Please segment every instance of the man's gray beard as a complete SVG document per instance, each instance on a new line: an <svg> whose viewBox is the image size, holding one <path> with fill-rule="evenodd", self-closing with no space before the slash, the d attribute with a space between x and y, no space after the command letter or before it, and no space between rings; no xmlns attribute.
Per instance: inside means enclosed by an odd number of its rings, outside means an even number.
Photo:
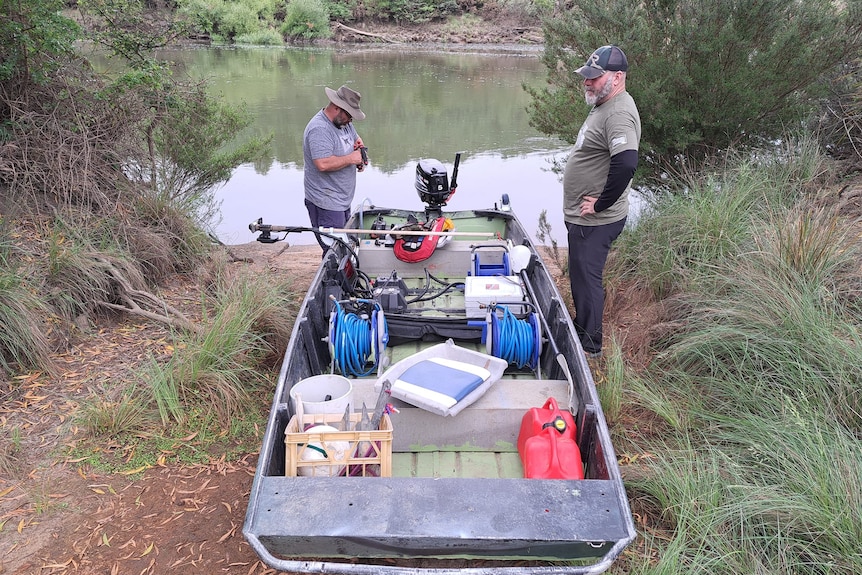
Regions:
<svg viewBox="0 0 862 575"><path fill-rule="evenodd" d="M599 93L593 93L585 92L585 100L587 104L592 106L603 99L609 95L613 88L613 81L607 81Z"/></svg>

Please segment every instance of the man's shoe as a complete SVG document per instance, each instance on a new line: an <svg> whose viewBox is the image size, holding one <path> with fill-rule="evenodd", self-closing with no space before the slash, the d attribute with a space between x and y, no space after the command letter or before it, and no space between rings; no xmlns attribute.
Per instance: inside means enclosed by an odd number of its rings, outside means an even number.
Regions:
<svg viewBox="0 0 862 575"><path fill-rule="evenodd" d="M587 359L600 359L602 356L602 351L594 351L596 352L585 351L585 355Z"/></svg>

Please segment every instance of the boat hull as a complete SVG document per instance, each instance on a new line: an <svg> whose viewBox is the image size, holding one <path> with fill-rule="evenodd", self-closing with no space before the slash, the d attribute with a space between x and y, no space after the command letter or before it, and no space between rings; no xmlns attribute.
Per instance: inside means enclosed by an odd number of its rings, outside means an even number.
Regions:
<svg viewBox="0 0 862 575"><path fill-rule="evenodd" d="M309 573L591 573L604 572L636 535L615 455L589 368L562 299L542 259L514 214L505 207L448 213L458 234L420 263L399 262L383 237L368 234L373 221L384 217L390 224L425 214L401 210L372 208L354 214L346 228L357 230L349 249L338 244L326 254L302 303L282 365L256 471L243 531L248 541L267 565L286 572ZM525 297L536 311L542 339L541 354L534 369L511 367L483 396L454 417L443 417L400 401L391 417L393 428L393 477L285 477L285 428L295 412L288 396L292 386L305 378L332 371L330 301L345 296L344 286L355 280L357 269L374 281L395 273L409 282L430 275L451 282L475 271L477 247L523 245L530 249L530 264L519 274ZM523 478L516 447L521 419L529 408L541 406L550 395L573 414L584 467L584 480L540 480ZM463 295L451 289L430 305L415 296L407 309L391 308L396 339L380 362L392 364L450 337L459 345L483 351L482 326L471 325ZM385 364L368 376L352 378L355 405L374 405ZM428 332L406 328L433 324Z"/></svg>

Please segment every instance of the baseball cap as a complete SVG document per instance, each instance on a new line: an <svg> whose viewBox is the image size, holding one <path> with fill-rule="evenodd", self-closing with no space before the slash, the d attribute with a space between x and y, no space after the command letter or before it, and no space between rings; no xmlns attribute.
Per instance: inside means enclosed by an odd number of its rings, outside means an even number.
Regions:
<svg viewBox="0 0 862 575"><path fill-rule="evenodd" d="M596 49L589 57L584 65L575 71L587 79L594 79L600 76L607 71L627 71L628 66L627 59L624 53L618 46L612 45L607 45Z"/></svg>

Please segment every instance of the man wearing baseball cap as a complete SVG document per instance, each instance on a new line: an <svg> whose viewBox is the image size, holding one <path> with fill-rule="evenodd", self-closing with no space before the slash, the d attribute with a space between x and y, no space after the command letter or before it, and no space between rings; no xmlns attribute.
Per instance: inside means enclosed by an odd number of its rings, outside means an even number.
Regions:
<svg viewBox="0 0 862 575"><path fill-rule="evenodd" d="M576 72L582 77L586 101L592 108L578 134L576 142L567 160L563 180L564 212L568 242L569 276L576 315L575 326L587 357L592 358L600 357L602 350L602 326L604 303L603 272L611 245L624 229L628 213L631 181L638 164L638 153L641 130L639 112L633 99L626 90L627 57L617 45L607 45L596 49Z"/></svg>
<svg viewBox="0 0 862 575"><path fill-rule="evenodd" d="M363 171L365 166L362 153L363 143L352 124L353 120L363 120L366 116L360 108L361 93L342 85L337 91L327 87L325 91L329 103L310 120L305 129L303 139L305 201L312 227L343 228L349 216L356 185L356 173ZM325 253L328 247L318 235L318 241Z"/></svg>

